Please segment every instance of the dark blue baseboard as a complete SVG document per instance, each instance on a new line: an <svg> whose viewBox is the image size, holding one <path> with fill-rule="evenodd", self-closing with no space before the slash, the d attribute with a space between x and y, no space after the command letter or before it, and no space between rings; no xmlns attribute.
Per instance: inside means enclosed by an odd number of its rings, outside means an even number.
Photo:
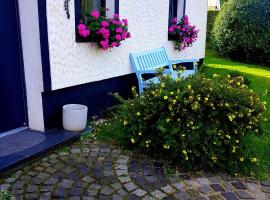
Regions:
<svg viewBox="0 0 270 200"><path fill-rule="evenodd" d="M131 96L131 87L137 85L137 80L135 74L130 74L123 76L109 79L76 86L58 90L45 92L42 94L43 102L44 117L45 129L48 130L53 129L57 127L61 128L62 110L63 105L72 103L79 104L83 104L89 107L89 117L96 115L100 116L106 109L116 104L117 102L113 96L108 94L118 92L122 96L126 98Z"/></svg>

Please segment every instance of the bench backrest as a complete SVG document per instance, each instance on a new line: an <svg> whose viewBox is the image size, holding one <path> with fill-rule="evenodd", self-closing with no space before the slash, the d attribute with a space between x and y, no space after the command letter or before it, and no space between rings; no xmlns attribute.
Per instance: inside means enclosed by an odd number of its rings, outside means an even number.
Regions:
<svg viewBox="0 0 270 200"><path fill-rule="evenodd" d="M167 53L165 48L163 47L161 48L160 48L152 50L139 53L131 53L130 56L131 61L135 72L138 74L140 74L148 70L156 70L159 68L167 66L171 69L172 67Z"/></svg>

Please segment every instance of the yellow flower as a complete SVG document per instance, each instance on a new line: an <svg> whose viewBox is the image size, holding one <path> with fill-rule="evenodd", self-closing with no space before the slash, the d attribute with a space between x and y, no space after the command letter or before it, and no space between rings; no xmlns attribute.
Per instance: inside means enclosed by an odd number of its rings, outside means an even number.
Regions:
<svg viewBox="0 0 270 200"><path fill-rule="evenodd" d="M225 103L225 106L228 107L229 107L229 103Z"/></svg>
<svg viewBox="0 0 270 200"><path fill-rule="evenodd" d="M128 124L128 121L124 120L123 124L126 125Z"/></svg>
<svg viewBox="0 0 270 200"><path fill-rule="evenodd" d="M239 142L239 140L236 140L237 145Z"/></svg>
<svg viewBox="0 0 270 200"><path fill-rule="evenodd" d="M173 100L173 104L174 104L178 101L175 100Z"/></svg>
<svg viewBox="0 0 270 200"><path fill-rule="evenodd" d="M231 76L229 75L226 76L229 78L231 78Z"/></svg>
<svg viewBox="0 0 270 200"><path fill-rule="evenodd" d="M173 95L175 93L171 91L170 94Z"/></svg>
<svg viewBox="0 0 270 200"><path fill-rule="evenodd" d="M213 74L213 77L219 77L221 75L215 74Z"/></svg>
<svg viewBox="0 0 270 200"><path fill-rule="evenodd" d="M251 162L253 162L254 163L258 161L258 159L254 157L255 158L251 158Z"/></svg>
<svg viewBox="0 0 270 200"><path fill-rule="evenodd" d="M253 91L254 90L250 89L250 92L253 93Z"/></svg>
<svg viewBox="0 0 270 200"><path fill-rule="evenodd" d="M188 85L188 89L190 90L191 89L191 85Z"/></svg>
<svg viewBox="0 0 270 200"><path fill-rule="evenodd" d="M240 157L240 161L243 162L244 160L244 158L242 157Z"/></svg>
<svg viewBox="0 0 270 200"><path fill-rule="evenodd" d="M205 97L205 101L208 101L210 99L207 97Z"/></svg>
<svg viewBox="0 0 270 200"><path fill-rule="evenodd" d="M161 83L161 87L164 88L165 86L165 84L163 83Z"/></svg>
<svg viewBox="0 0 270 200"><path fill-rule="evenodd" d="M175 65L173 65L173 69L176 69L178 67Z"/></svg>
<svg viewBox="0 0 270 200"><path fill-rule="evenodd" d="M138 117L139 116L142 114L139 112L136 113Z"/></svg>
<svg viewBox="0 0 270 200"><path fill-rule="evenodd" d="M186 155L187 155L187 151L185 150L183 150L183 154Z"/></svg>
<svg viewBox="0 0 270 200"><path fill-rule="evenodd" d="M168 98L168 96L164 96L164 100L167 100Z"/></svg>
<svg viewBox="0 0 270 200"><path fill-rule="evenodd" d="M237 82L237 85L240 86L242 84L239 82Z"/></svg>
<svg viewBox="0 0 270 200"><path fill-rule="evenodd" d="M169 122L171 120L168 118L167 117L166 122Z"/></svg>
<svg viewBox="0 0 270 200"><path fill-rule="evenodd" d="M142 134L142 132L139 132L138 135L141 136Z"/></svg>
<svg viewBox="0 0 270 200"><path fill-rule="evenodd" d="M185 160L189 160L189 159L186 155Z"/></svg>
<svg viewBox="0 0 270 200"><path fill-rule="evenodd" d="M169 148L170 150L170 146L166 144L165 145L164 143L163 148L168 150Z"/></svg>
<svg viewBox="0 0 270 200"><path fill-rule="evenodd" d="M135 139L133 138L131 138L131 142L134 144L135 143Z"/></svg>
<svg viewBox="0 0 270 200"><path fill-rule="evenodd" d="M231 137L230 135L226 135L226 136L229 140Z"/></svg>

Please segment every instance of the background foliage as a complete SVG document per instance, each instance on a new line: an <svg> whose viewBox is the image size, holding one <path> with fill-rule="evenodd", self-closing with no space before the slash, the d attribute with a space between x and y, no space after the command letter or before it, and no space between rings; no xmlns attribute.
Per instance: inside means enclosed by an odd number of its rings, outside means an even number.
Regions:
<svg viewBox="0 0 270 200"><path fill-rule="evenodd" d="M222 8L217 17L214 24L213 31L212 45L217 52L222 55L228 57L245 60L260 62L268 64L270 63L270 42L269 38L270 32L270 22L269 18L270 14L270 0L229 0L223 4Z"/></svg>

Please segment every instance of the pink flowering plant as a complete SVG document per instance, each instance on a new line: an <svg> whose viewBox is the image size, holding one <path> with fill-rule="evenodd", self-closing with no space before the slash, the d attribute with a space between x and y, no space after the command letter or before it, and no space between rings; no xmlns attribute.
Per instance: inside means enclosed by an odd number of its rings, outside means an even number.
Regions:
<svg viewBox="0 0 270 200"><path fill-rule="evenodd" d="M105 11L100 12L96 10L94 10L88 15L81 19L79 24L77 28L78 28L78 34L80 38L84 41L89 41L96 42L101 49L106 50L111 49L109 48L119 47L121 44L121 42L132 36L128 30L128 21L127 19L123 19L121 20L118 14L114 14L112 18L108 18L105 13Z"/></svg>
<svg viewBox="0 0 270 200"><path fill-rule="evenodd" d="M176 41L175 49L179 51L183 51L184 50L188 47L192 46L192 45L196 40L198 37L198 32L199 32L196 27L197 26L193 26L189 23L189 19L187 15L185 15L179 22L175 17L172 21L168 31L169 31L169 37Z"/></svg>

